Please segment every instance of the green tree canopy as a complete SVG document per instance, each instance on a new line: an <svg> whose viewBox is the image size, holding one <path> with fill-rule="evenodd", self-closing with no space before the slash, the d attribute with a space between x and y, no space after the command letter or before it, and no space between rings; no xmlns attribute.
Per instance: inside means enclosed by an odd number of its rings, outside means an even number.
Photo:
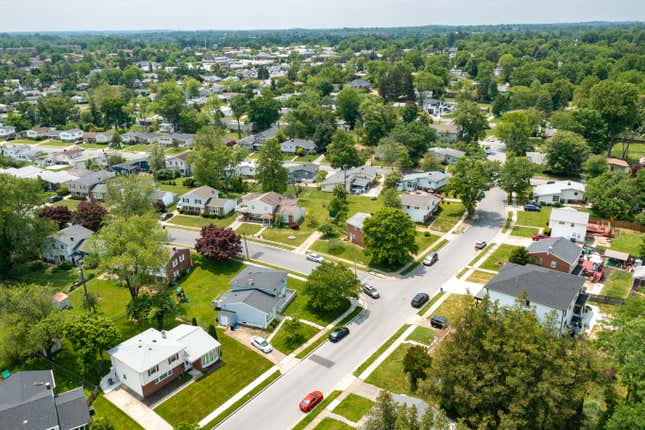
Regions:
<svg viewBox="0 0 645 430"><path fill-rule="evenodd" d="M576 176L580 174L582 170L582 166L590 151L590 149L583 137L575 133L566 131L562 131L556 133L553 137L547 140L547 145L546 156L548 169L552 174L564 176Z"/></svg>
<svg viewBox="0 0 645 430"><path fill-rule="evenodd" d="M111 208L111 214L123 217L128 217L150 213L153 209L155 189L153 181L149 177L134 175L123 175L107 181L107 200L108 204Z"/></svg>
<svg viewBox="0 0 645 430"><path fill-rule="evenodd" d="M360 282L349 269L342 265L335 263L323 262L311 273L305 285L304 293L308 298L308 306L321 313L332 313L337 312L346 308L349 299L356 299L361 291Z"/></svg>
<svg viewBox="0 0 645 430"><path fill-rule="evenodd" d="M250 100L248 111L248 119L253 123L255 131L262 131L271 127L273 123L279 119L280 115L279 110L280 110L280 106L279 102L268 96L259 96Z"/></svg>
<svg viewBox="0 0 645 430"><path fill-rule="evenodd" d="M452 175L449 179L446 190L461 199L469 215L473 217L477 203L483 199L486 191L492 187L494 176L498 169L497 165L486 160L473 157L462 157L458 162L453 165L449 169Z"/></svg>
<svg viewBox="0 0 645 430"><path fill-rule="evenodd" d="M489 128L486 117L477 104L472 102L461 102L458 106L454 114L454 123L456 124L458 132L458 138L468 144L475 143L485 137L485 131Z"/></svg>
<svg viewBox="0 0 645 430"><path fill-rule="evenodd" d="M494 131L496 136L506 143L506 150L511 153L518 156L524 156L527 151L531 150L531 146L529 142L529 138L531 133L531 129L527 115L521 111L509 112L504 114L501 121L497 125Z"/></svg>
<svg viewBox="0 0 645 430"><path fill-rule="evenodd" d="M282 164L281 151L278 141L275 139L268 139L259 151L256 179L261 183L263 192L273 191L279 193L283 193L287 190L288 174L287 170Z"/></svg>
<svg viewBox="0 0 645 430"><path fill-rule="evenodd" d="M509 194L509 203L512 197L512 193L516 193L518 196L526 194L531 187L530 180L535 172L535 166L525 157L517 157L509 156L503 164L499 175L497 181L501 188Z"/></svg>
<svg viewBox="0 0 645 430"><path fill-rule="evenodd" d="M359 91L351 87L346 86L338 93L336 102L338 115L353 129L359 117L359 108L362 100L362 96Z"/></svg>
<svg viewBox="0 0 645 430"><path fill-rule="evenodd" d="M364 236L365 250L366 254L372 256L372 261L377 264L381 264L390 267L394 267L399 266L407 262L410 258L410 253L416 253L418 249L415 240L415 225L408 215L399 209L393 208L382 208L377 211L369 218L364 221Z"/></svg>

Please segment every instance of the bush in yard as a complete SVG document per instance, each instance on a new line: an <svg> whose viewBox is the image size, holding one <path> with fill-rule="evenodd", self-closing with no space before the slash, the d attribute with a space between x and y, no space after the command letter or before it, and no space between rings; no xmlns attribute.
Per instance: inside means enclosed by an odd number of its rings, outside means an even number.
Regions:
<svg viewBox="0 0 645 430"><path fill-rule="evenodd" d="M156 175L158 180L170 180L175 178L176 176L176 171L172 169L162 169L158 171L157 171Z"/></svg>
<svg viewBox="0 0 645 430"><path fill-rule="evenodd" d="M195 179L191 178L185 178L182 182L183 186L191 188L195 187Z"/></svg>
<svg viewBox="0 0 645 430"><path fill-rule="evenodd" d="M282 330L286 332L285 341L289 347L295 347L301 344L304 340L304 336L301 331L303 324L299 320L295 319L288 319L283 323Z"/></svg>
<svg viewBox="0 0 645 430"><path fill-rule="evenodd" d="M216 327L212 324L209 324L208 328L207 329L207 333L212 337L217 340L218 338Z"/></svg>
<svg viewBox="0 0 645 430"><path fill-rule="evenodd" d="M294 230L298 230L299 228L299 224L295 223L289 223L289 228L293 229Z"/></svg>
<svg viewBox="0 0 645 430"><path fill-rule="evenodd" d="M331 241L330 239L328 246L328 250L332 253L341 252L344 247L343 243L340 240L336 239L332 239Z"/></svg>
<svg viewBox="0 0 645 430"><path fill-rule="evenodd" d="M107 213L107 209L97 203L82 201L79 205L73 215L72 222L75 224L79 224L91 230L96 231L100 228Z"/></svg>
<svg viewBox="0 0 645 430"><path fill-rule="evenodd" d="M344 309L348 300L352 298L356 299L361 291L360 282L349 269L339 264L325 261L317 267L310 275L305 285L304 293L308 298L308 306L317 311L324 312L336 312Z"/></svg>
<svg viewBox="0 0 645 430"><path fill-rule="evenodd" d="M427 375L427 371L430 367L432 362L426 348L418 345L412 345L407 351L403 361L403 367L404 371L408 376L412 390L416 392L417 382L420 379L425 379Z"/></svg>
<svg viewBox="0 0 645 430"><path fill-rule="evenodd" d="M393 208L383 208L374 213L371 217L365 220L363 229L364 233L365 251L367 255L371 255L373 260L377 264L382 264L391 267L400 266L410 259L409 252L417 252L417 246L415 242L415 224L406 213L399 209Z"/></svg>
<svg viewBox="0 0 645 430"><path fill-rule="evenodd" d="M67 206L62 205L60 206L46 206L41 209L40 214L41 217L46 218L56 223L59 229L64 228L67 223L71 221L73 214Z"/></svg>
<svg viewBox="0 0 645 430"><path fill-rule="evenodd" d="M333 237L336 233L336 228L334 224L330 223L327 223L322 225L317 229L322 233L322 237L325 238Z"/></svg>
<svg viewBox="0 0 645 430"><path fill-rule="evenodd" d="M69 194L69 190L67 186L65 185L63 185L59 187L56 192L57 195L62 197L67 195Z"/></svg>
<svg viewBox="0 0 645 430"><path fill-rule="evenodd" d="M516 248L511 251L509 258L509 262L521 265L526 265L529 261L529 257L527 248L523 247L519 247L521 248Z"/></svg>
<svg viewBox="0 0 645 430"><path fill-rule="evenodd" d="M201 254L213 261L224 261L232 258L242 251L240 236L231 229L219 227L213 224L202 227L200 237L196 240L195 249Z"/></svg>
<svg viewBox="0 0 645 430"><path fill-rule="evenodd" d="M155 200L155 202L153 204L156 210L161 213L166 211L166 206L164 202L160 200Z"/></svg>
<svg viewBox="0 0 645 430"><path fill-rule="evenodd" d="M116 430L113 424L109 418L105 417L94 417L90 426L90 430Z"/></svg>

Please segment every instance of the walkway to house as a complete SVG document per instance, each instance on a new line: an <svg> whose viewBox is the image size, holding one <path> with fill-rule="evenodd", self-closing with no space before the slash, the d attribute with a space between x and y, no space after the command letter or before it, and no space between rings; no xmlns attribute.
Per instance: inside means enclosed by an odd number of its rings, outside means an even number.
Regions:
<svg viewBox="0 0 645 430"><path fill-rule="evenodd" d="M124 388L119 388L104 394L104 397L120 409L145 429L166 430L173 430L172 426L157 414L153 410L137 399Z"/></svg>
<svg viewBox="0 0 645 430"><path fill-rule="evenodd" d="M301 254L305 254L309 247L317 240L322 236L322 233L318 231L314 231L303 243L293 250L294 253Z"/></svg>

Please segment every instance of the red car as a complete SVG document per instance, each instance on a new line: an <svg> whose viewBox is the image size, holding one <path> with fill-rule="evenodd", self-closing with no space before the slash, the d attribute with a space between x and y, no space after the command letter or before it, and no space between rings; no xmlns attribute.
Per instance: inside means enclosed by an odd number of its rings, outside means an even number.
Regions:
<svg viewBox="0 0 645 430"><path fill-rule="evenodd" d="M538 241L546 238L549 237L541 233L531 236L533 241Z"/></svg>
<svg viewBox="0 0 645 430"><path fill-rule="evenodd" d="M306 396L299 404L300 410L304 412L309 412L310 411L323 400L323 396L322 392L318 391L313 391Z"/></svg>

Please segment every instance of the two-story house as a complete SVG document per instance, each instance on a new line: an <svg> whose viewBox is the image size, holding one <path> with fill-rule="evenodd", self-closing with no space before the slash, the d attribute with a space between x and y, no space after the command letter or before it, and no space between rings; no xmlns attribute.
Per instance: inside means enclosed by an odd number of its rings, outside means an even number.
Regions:
<svg viewBox="0 0 645 430"><path fill-rule="evenodd" d="M229 199L219 198L219 191L209 186L201 186L181 195L177 204L177 209L181 212L186 212L198 214L211 214L224 217L234 211L238 202L233 199Z"/></svg>
<svg viewBox="0 0 645 430"><path fill-rule="evenodd" d="M86 199L89 197L92 190L97 184L104 183L116 176L114 172L102 171L96 171L72 181L67 184L71 195L76 198L82 199Z"/></svg>
<svg viewBox="0 0 645 430"><path fill-rule="evenodd" d="M166 167L177 172L181 176L190 176L192 173L191 165L188 161L188 157L193 151L189 150L173 156L168 156L166 159Z"/></svg>
<svg viewBox="0 0 645 430"><path fill-rule="evenodd" d="M123 342L107 351L110 358L112 367L109 374L110 378L115 379L124 387L141 399L145 399L182 375L193 368L202 371L218 362L221 355L221 344L200 327L185 324L181 324L171 330L167 331L161 331L151 328Z"/></svg>
<svg viewBox="0 0 645 430"><path fill-rule="evenodd" d="M561 237L549 237L532 243L528 248L529 261L533 264L567 273L572 273L577 266L582 255L583 249L568 239Z"/></svg>
<svg viewBox="0 0 645 430"><path fill-rule="evenodd" d="M45 260L57 264L66 261L76 264L86 254L80 249L83 244L94 232L80 225L72 225L52 234L45 239L43 247L43 256Z"/></svg>
<svg viewBox="0 0 645 430"><path fill-rule="evenodd" d="M417 223L426 223L431 217L438 207L439 203L441 202L441 198L434 194L425 192L414 192L416 193L403 194L400 196L401 202L401 208L405 213L409 215L412 220Z"/></svg>
<svg viewBox="0 0 645 430"><path fill-rule="evenodd" d="M172 246L166 246L169 253L169 257L167 262L156 275L158 281L164 284L169 284L190 271L192 266L190 250L186 248L179 248Z"/></svg>
<svg viewBox="0 0 645 430"><path fill-rule="evenodd" d="M83 131L79 129L71 129L69 130L60 131L60 132L59 136L61 141L66 142L72 142L81 141L83 138Z"/></svg>
<svg viewBox="0 0 645 430"><path fill-rule="evenodd" d="M426 191L435 191L445 186L447 183L449 177L446 173L438 171L429 171L431 172L412 173L404 175L401 180L398 187L398 191L415 191L420 189Z"/></svg>
<svg viewBox="0 0 645 430"><path fill-rule="evenodd" d="M346 229L349 242L353 243L361 247L364 247L363 230L364 221L372 216L371 214L360 212L358 212L355 214L346 221Z"/></svg>
<svg viewBox="0 0 645 430"><path fill-rule="evenodd" d="M551 230L551 237L561 237L579 242L583 242L586 237L587 227L589 220L589 213L576 210L576 209L568 207L564 208L553 208L549 220L549 227Z"/></svg>

